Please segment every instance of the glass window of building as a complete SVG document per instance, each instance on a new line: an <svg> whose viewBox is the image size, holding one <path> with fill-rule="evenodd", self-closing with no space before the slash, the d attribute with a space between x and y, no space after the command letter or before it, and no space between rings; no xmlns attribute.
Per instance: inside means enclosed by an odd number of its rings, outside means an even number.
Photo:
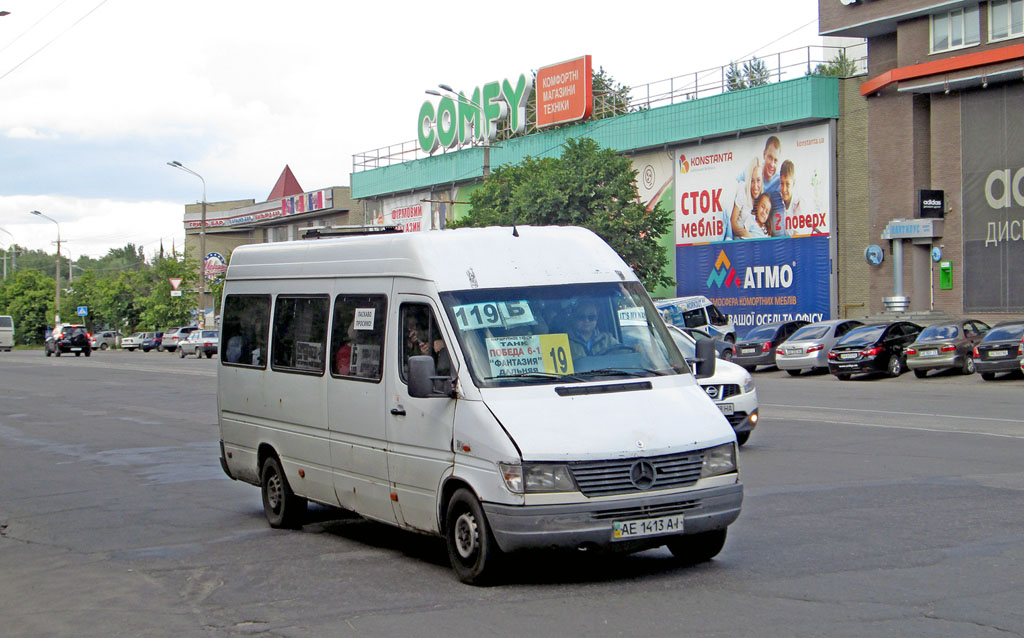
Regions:
<svg viewBox="0 0 1024 638"><path fill-rule="evenodd" d="M931 53L937 53L979 44L980 40L979 10L977 6L973 6L932 15L931 20Z"/></svg>
<svg viewBox="0 0 1024 638"><path fill-rule="evenodd" d="M989 5L989 40L992 41L1016 37L1024 35L1024 0L993 0Z"/></svg>

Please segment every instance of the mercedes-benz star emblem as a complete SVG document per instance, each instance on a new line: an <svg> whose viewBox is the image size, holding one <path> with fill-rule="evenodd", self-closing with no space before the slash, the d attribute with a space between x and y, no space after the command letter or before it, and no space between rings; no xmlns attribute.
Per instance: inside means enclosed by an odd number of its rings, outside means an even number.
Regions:
<svg viewBox="0 0 1024 638"><path fill-rule="evenodd" d="M635 487L641 490L647 490L653 485L656 479L656 471L653 465L647 461L637 461L632 467L630 471L630 478Z"/></svg>

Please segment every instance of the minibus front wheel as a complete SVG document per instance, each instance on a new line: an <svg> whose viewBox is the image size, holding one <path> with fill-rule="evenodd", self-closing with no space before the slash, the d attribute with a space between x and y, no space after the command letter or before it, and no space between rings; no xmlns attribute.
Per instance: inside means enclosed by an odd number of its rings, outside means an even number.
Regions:
<svg viewBox="0 0 1024 638"><path fill-rule="evenodd" d="M478 499L471 491L465 488L460 488L453 494L446 511L446 528L445 533L449 557L454 570L462 582L477 585L486 584L495 572L502 553L495 540Z"/></svg>
<svg viewBox="0 0 1024 638"><path fill-rule="evenodd" d="M266 517L271 527L276 528L297 529L302 527L307 509L307 499L295 495L288 484L287 480L280 463L276 457L270 456L264 460L261 476L261 483L264 508Z"/></svg>

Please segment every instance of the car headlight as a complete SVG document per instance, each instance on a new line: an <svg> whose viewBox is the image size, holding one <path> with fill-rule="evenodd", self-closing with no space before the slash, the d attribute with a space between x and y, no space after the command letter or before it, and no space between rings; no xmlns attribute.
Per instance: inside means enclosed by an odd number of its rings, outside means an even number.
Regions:
<svg viewBox="0 0 1024 638"><path fill-rule="evenodd" d="M521 465L499 464L499 468L506 486L512 493L570 492L578 489L566 465L552 464L545 463L541 464L526 463Z"/></svg>
<svg viewBox="0 0 1024 638"><path fill-rule="evenodd" d="M736 448L734 443L731 442L711 448L706 449L704 453L701 472L701 478L705 478L730 473L737 471L736 452Z"/></svg>
<svg viewBox="0 0 1024 638"><path fill-rule="evenodd" d="M754 382L752 377L749 373L745 372L741 385L743 393L748 393L754 390Z"/></svg>

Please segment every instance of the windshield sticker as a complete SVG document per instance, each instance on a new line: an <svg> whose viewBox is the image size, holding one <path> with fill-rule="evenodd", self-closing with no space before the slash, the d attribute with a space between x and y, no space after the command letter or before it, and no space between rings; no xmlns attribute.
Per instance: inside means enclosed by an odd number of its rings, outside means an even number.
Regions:
<svg viewBox="0 0 1024 638"><path fill-rule="evenodd" d="M514 301L488 302L460 305L453 308L457 325L460 331L467 331L488 328L509 328L526 325L532 325L537 323L527 300Z"/></svg>
<svg viewBox="0 0 1024 638"><path fill-rule="evenodd" d="M645 311L643 307L634 306L632 307L620 308L617 312L618 321L620 326L629 326L646 325L647 321Z"/></svg>
<svg viewBox="0 0 1024 638"><path fill-rule="evenodd" d="M563 374L572 374L574 371L567 333L509 337L491 337L486 339L491 375L497 377L536 373Z"/></svg>

